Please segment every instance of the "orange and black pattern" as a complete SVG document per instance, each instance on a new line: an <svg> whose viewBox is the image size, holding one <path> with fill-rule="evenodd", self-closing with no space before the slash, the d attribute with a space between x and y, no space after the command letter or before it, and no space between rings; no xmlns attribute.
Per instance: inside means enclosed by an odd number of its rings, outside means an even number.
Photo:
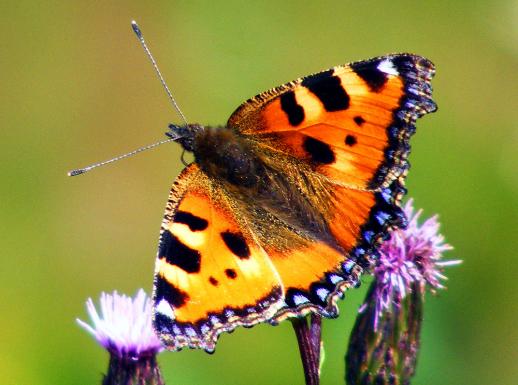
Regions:
<svg viewBox="0 0 518 385"><path fill-rule="evenodd" d="M393 228L405 226L405 219L399 204L405 192L403 185L408 168L409 138L414 132L417 118L437 108L431 98L431 79L435 71L431 62L417 55L395 54L341 66L291 82L263 93L247 101L232 114L226 127L204 127L200 125L171 126L172 133L183 147L194 154L195 162L186 168L173 184L162 227L155 274L155 329L169 349L178 350L185 346L213 351L219 334L239 326L251 326L260 322L278 323L286 318L315 312L327 317L337 317L336 301L347 288L358 285L360 274L374 265L379 244Z"/></svg>

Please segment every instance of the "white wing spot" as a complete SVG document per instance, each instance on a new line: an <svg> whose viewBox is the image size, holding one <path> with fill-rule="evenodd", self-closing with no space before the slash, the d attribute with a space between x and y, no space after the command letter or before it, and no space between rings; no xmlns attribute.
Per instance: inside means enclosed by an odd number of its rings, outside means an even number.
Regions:
<svg viewBox="0 0 518 385"><path fill-rule="evenodd" d="M326 302L325 301L327 297L330 292L327 289L323 288L318 288L316 292L317 296L321 299L322 302Z"/></svg>
<svg viewBox="0 0 518 385"><path fill-rule="evenodd" d="M171 305L164 299L163 299L159 301L160 302L156 305L155 310L156 312L161 314L173 320L175 319L174 311L172 309Z"/></svg>
<svg viewBox="0 0 518 385"><path fill-rule="evenodd" d="M338 283L343 281L343 278L338 275L334 274L331 274L329 277L330 280L332 284L336 285Z"/></svg>
<svg viewBox="0 0 518 385"><path fill-rule="evenodd" d="M296 306L298 306L302 304L310 302L308 301L310 300L306 297L300 294L295 294L293 297L293 302L294 302Z"/></svg>
<svg viewBox="0 0 518 385"><path fill-rule="evenodd" d="M377 69L383 72L388 74L397 76L399 73L398 71L391 60L387 59L385 59L378 64Z"/></svg>

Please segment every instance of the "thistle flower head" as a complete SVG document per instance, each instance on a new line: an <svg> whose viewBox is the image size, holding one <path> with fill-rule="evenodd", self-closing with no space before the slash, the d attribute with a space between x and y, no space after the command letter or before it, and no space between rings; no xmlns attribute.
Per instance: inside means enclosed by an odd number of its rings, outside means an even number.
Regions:
<svg viewBox="0 0 518 385"><path fill-rule="evenodd" d="M440 226L437 215L428 219L420 226L418 222L423 210L414 211L413 202L411 198L403 208L408 219L408 225L406 229L399 229L392 232L390 238L381 245L379 262L374 271L376 282L375 297L377 301L376 306L375 329L377 329L378 321L384 311L388 311L393 304L398 304L417 285L423 292L426 287L433 291L444 288L442 281L447 279L443 274L443 267L461 263L460 260L442 261L442 252L453 249L450 245L444 242L444 237L439 232Z"/></svg>
<svg viewBox="0 0 518 385"><path fill-rule="evenodd" d="M424 294L427 288L433 291L444 287L442 283L446 278L443 274L443 267L460 263L458 260L442 261L442 253L453 248L444 242L444 238L439 232L439 224L436 216L429 218L420 226L418 222L422 210L414 212L413 203L410 199L404 208L408 221L407 228L393 231L390 238L381 245L378 263L374 270L374 277L351 334L346 360L346 384L409 384L415 372L420 342L420 334L423 317Z"/></svg>
<svg viewBox="0 0 518 385"><path fill-rule="evenodd" d="M123 358L139 359L144 356L155 355L163 349L159 339L155 334L151 323L152 309L151 301L141 288L134 298L119 294L115 291L111 294L102 293L100 300L100 311L99 314L91 298L87 300L86 304L92 325L77 318L78 324L95 337L98 342L113 355Z"/></svg>

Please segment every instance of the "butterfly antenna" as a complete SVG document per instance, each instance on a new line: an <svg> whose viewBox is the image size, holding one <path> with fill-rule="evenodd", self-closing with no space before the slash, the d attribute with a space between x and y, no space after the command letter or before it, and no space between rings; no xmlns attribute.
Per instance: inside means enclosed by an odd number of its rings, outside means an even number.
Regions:
<svg viewBox="0 0 518 385"><path fill-rule="evenodd" d="M165 81L152 54L151 53L144 39L142 32L134 19L131 23L133 30L140 42L143 48L151 62L159 78L159 79L174 107L186 125L189 125L186 118L180 109Z"/></svg>
<svg viewBox="0 0 518 385"><path fill-rule="evenodd" d="M95 168L109 164L128 157L132 156L136 154L153 148L166 143L180 139L177 137L173 137L168 139L164 140L142 147L130 152L116 157L109 160L94 164L84 168L72 170L68 172L68 176L74 176L78 175L83 174Z"/></svg>

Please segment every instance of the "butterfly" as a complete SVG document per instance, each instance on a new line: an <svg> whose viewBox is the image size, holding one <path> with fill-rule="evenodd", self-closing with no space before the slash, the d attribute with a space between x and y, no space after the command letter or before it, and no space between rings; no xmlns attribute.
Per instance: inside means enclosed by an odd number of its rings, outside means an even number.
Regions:
<svg viewBox="0 0 518 385"><path fill-rule="evenodd" d="M393 54L332 68L285 84L262 93L243 103L230 117L226 125L219 127L206 127L199 124L170 125L168 135L194 155L194 161L185 168L173 183L161 227L155 272L153 297L154 305L153 326L167 349L200 348L212 353L219 335L241 326L249 327L262 322L276 324L285 319L315 313L325 317L337 317L338 311L336 303L346 289L359 285L359 276L373 267L378 256L376 249L392 229L405 226L405 217L400 207L400 201L405 193L404 182L408 169L409 139L414 132L416 119L436 110L430 82L434 74L434 66L429 60L413 54Z"/></svg>

